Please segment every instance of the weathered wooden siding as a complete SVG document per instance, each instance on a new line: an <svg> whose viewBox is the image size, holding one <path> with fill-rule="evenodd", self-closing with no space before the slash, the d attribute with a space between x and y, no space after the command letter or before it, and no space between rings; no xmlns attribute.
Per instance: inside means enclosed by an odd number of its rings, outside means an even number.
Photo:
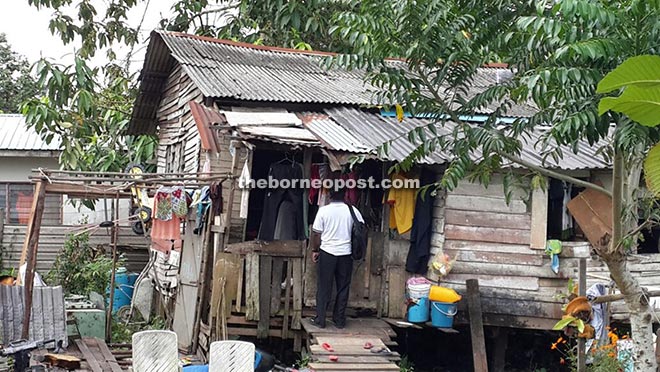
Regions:
<svg viewBox="0 0 660 372"><path fill-rule="evenodd" d="M576 261L569 258L562 260L562 270L558 276L551 271L549 258L541 250L530 248L532 225L531 204L520 194L515 195L509 203L505 201L501 178L495 177L488 188L464 181L444 197L437 198L435 203L432 248L432 254L446 253L456 261L450 274L441 281L441 285L456 289L460 293L465 293L465 280L473 278L479 279L481 290L485 324L517 326L533 328L549 328L561 315L561 305L555 297L557 293L565 288L566 279L561 279L572 274ZM462 302L458 309L465 309Z"/></svg>
<svg viewBox="0 0 660 372"><path fill-rule="evenodd" d="M67 235L76 232L76 226L42 226L39 238L37 262L37 269L43 276L51 269L56 258L62 248ZM118 240L119 252L124 255L126 266L130 271L140 272L147 263L149 258L147 249L149 242L148 238L134 234L130 227L121 227ZM26 227L22 225L5 225L0 231L0 250L2 265L4 269L18 268L23 245L25 240ZM90 245L95 246L103 246L109 252L111 236L106 233L106 229L99 229L90 235Z"/></svg>
<svg viewBox="0 0 660 372"><path fill-rule="evenodd" d="M199 90L177 64L173 69L168 78L157 114L159 126L158 165L158 172L166 173L197 172L199 167L200 140L188 102L193 101L202 102L203 96Z"/></svg>
<svg viewBox="0 0 660 372"><path fill-rule="evenodd" d="M210 154L212 153L203 154L202 161L209 160L211 167L211 171L215 173L232 173L232 157L230 152L231 138L230 134L226 133L218 135L218 142L219 154ZM229 240L230 243L239 242L243 240L245 221L239 217L240 213L241 190L236 183L233 201ZM236 152L237 160L234 174L240 175L244 165L245 161L249 162L248 166L251 167L251 163L250 155L245 147L237 147ZM223 199L224 203L223 210L226 213L228 209L228 205L231 187L231 181L227 181L223 183Z"/></svg>
<svg viewBox="0 0 660 372"><path fill-rule="evenodd" d="M628 258L628 264L627 266L638 281L642 287L652 290L660 290L660 254L643 254L634 256ZM594 256L589 260L587 270L587 286L589 287L597 283L608 285L610 282L609 270L603 261L599 258ZM613 302L612 309L612 318L616 320L629 320L629 315L625 303L622 301ZM656 314L660 314L660 297L655 297L650 299L656 310ZM659 322L655 318L654 321Z"/></svg>

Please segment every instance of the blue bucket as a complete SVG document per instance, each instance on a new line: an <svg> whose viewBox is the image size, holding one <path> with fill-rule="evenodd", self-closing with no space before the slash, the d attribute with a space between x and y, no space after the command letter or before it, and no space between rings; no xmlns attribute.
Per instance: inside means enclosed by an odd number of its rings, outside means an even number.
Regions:
<svg viewBox="0 0 660 372"><path fill-rule="evenodd" d="M422 297L417 299L418 303L411 305L408 309L408 313L407 318L409 322L416 323L423 323L429 321L429 302L428 297Z"/></svg>
<svg viewBox="0 0 660 372"><path fill-rule="evenodd" d="M118 268L115 274L115 287L112 312L114 313L118 311L121 307L130 305L134 289L134 287L138 274L132 273L128 273L126 268ZM109 304L110 286L108 286L106 293L108 299L107 301Z"/></svg>
<svg viewBox="0 0 660 372"><path fill-rule="evenodd" d="M431 316L432 326L438 328L452 328L453 322L453 318L457 312L457 305L454 303L447 303L441 302L431 301Z"/></svg>

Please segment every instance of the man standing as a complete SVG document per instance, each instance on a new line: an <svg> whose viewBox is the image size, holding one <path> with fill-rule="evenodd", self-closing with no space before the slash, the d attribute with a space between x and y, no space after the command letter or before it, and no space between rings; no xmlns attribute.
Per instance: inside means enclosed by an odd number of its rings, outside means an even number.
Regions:
<svg viewBox="0 0 660 372"><path fill-rule="evenodd" d="M337 291L333 313L333 322L337 328L344 328L346 321L346 309L348 302L352 271L351 233L353 225L353 219L349 208L353 208L357 221L364 222L360 213L356 208L344 203L345 189L337 190L333 188L330 192L330 203L319 208L312 227L311 241L313 262L318 262L317 271L317 294L316 299L317 313L316 317L312 319L312 323L321 328L326 326L326 310L331 298L333 282L334 279Z"/></svg>

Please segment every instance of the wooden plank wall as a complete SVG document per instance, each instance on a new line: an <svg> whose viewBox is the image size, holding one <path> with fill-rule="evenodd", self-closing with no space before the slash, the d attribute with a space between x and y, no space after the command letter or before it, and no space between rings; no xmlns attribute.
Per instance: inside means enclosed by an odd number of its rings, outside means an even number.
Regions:
<svg viewBox="0 0 660 372"><path fill-rule="evenodd" d="M208 156L211 166L211 171L215 173L230 173L232 169L232 157L229 151L231 139L229 134L223 134L218 137L219 154L208 154L203 156ZM239 242L243 240L243 233L246 220L239 218L240 212L241 190L236 182L236 188L234 194L230 229L229 230L229 243ZM238 156L238 160L236 165L235 174L239 176L242 171L245 161L248 160L248 150L244 147L236 149L236 156ZM229 200L229 195L232 184L228 181L223 184L223 199L225 203L223 210L225 213L228 209L227 201Z"/></svg>
<svg viewBox="0 0 660 372"><path fill-rule="evenodd" d="M465 280L473 278L479 279L485 323L493 325L518 326L530 328L549 328L561 315L561 305L555 296L566 287L567 277L574 274L571 268L578 265L576 259L563 259L562 270L558 276L551 271L549 258L541 250L530 248L532 224L532 210L518 193L508 205L504 197L501 178L495 177L488 188L463 180L455 190L448 192L445 198L438 197L435 201L432 254L446 253L456 261L450 274L439 284L456 289L461 294L466 294ZM458 309L465 309L462 302ZM434 274L432 269L430 275L433 279Z"/></svg>
<svg viewBox="0 0 660 372"><path fill-rule="evenodd" d="M74 233L76 226L42 226L39 239L37 262L37 271L44 275L48 272L62 248L67 234ZM129 271L140 272L149 260L148 250L149 242L148 238L136 235L130 227L121 227L118 239L119 251L126 259L126 265ZM22 225L5 225L2 229L0 245L0 252L2 256L2 263L4 269L18 268L23 244L25 240L26 226ZM106 234L106 229L97 229L90 237L90 245L95 246L103 246L108 252L110 245L110 235Z"/></svg>
<svg viewBox="0 0 660 372"><path fill-rule="evenodd" d="M660 290L660 254L642 254L628 258L628 267L639 282L641 286L651 290ZM587 289L595 284L600 283L606 285L610 284L609 275L609 271L604 262L597 257L593 257L588 261L587 272ZM625 304L622 300L612 303L611 311L613 320L622 321L628 321L629 315ZM655 308L657 314L660 314L660 297L655 297L650 299Z"/></svg>
<svg viewBox="0 0 660 372"><path fill-rule="evenodd" d="M178 63L173 69L168 78L157 114L159 125L159 138L157 164L158 172L164 173L179 172L197 172L199 167L200 139L188 104L191 100L201 102L203 98L202 94L189 77L182 70Z"/></svg>

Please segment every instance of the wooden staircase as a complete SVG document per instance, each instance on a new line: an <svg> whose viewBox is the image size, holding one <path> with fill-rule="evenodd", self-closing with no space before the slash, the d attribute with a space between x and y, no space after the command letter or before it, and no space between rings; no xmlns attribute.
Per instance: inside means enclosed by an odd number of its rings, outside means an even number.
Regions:
<svg viewBox="0 0 660 372"><path fill-rule="evenodd" d="M394 363L400 360L400 355L389 348L398 345L392 338L396 337L396 334L388 323L380 319L372 318L349 319L344 329L338 329L328 322L327 327L322 329L314 325L306 318L302 323L306 337L306 347L311 359L309 367L318 372L329 371L399 371L399 367ZM370 350L364 348L365 343L369 343L373 346ZM324 344L330 345L332 352L323 347ZM337 357L336 361L331 360L331 356Z"/></svg>

